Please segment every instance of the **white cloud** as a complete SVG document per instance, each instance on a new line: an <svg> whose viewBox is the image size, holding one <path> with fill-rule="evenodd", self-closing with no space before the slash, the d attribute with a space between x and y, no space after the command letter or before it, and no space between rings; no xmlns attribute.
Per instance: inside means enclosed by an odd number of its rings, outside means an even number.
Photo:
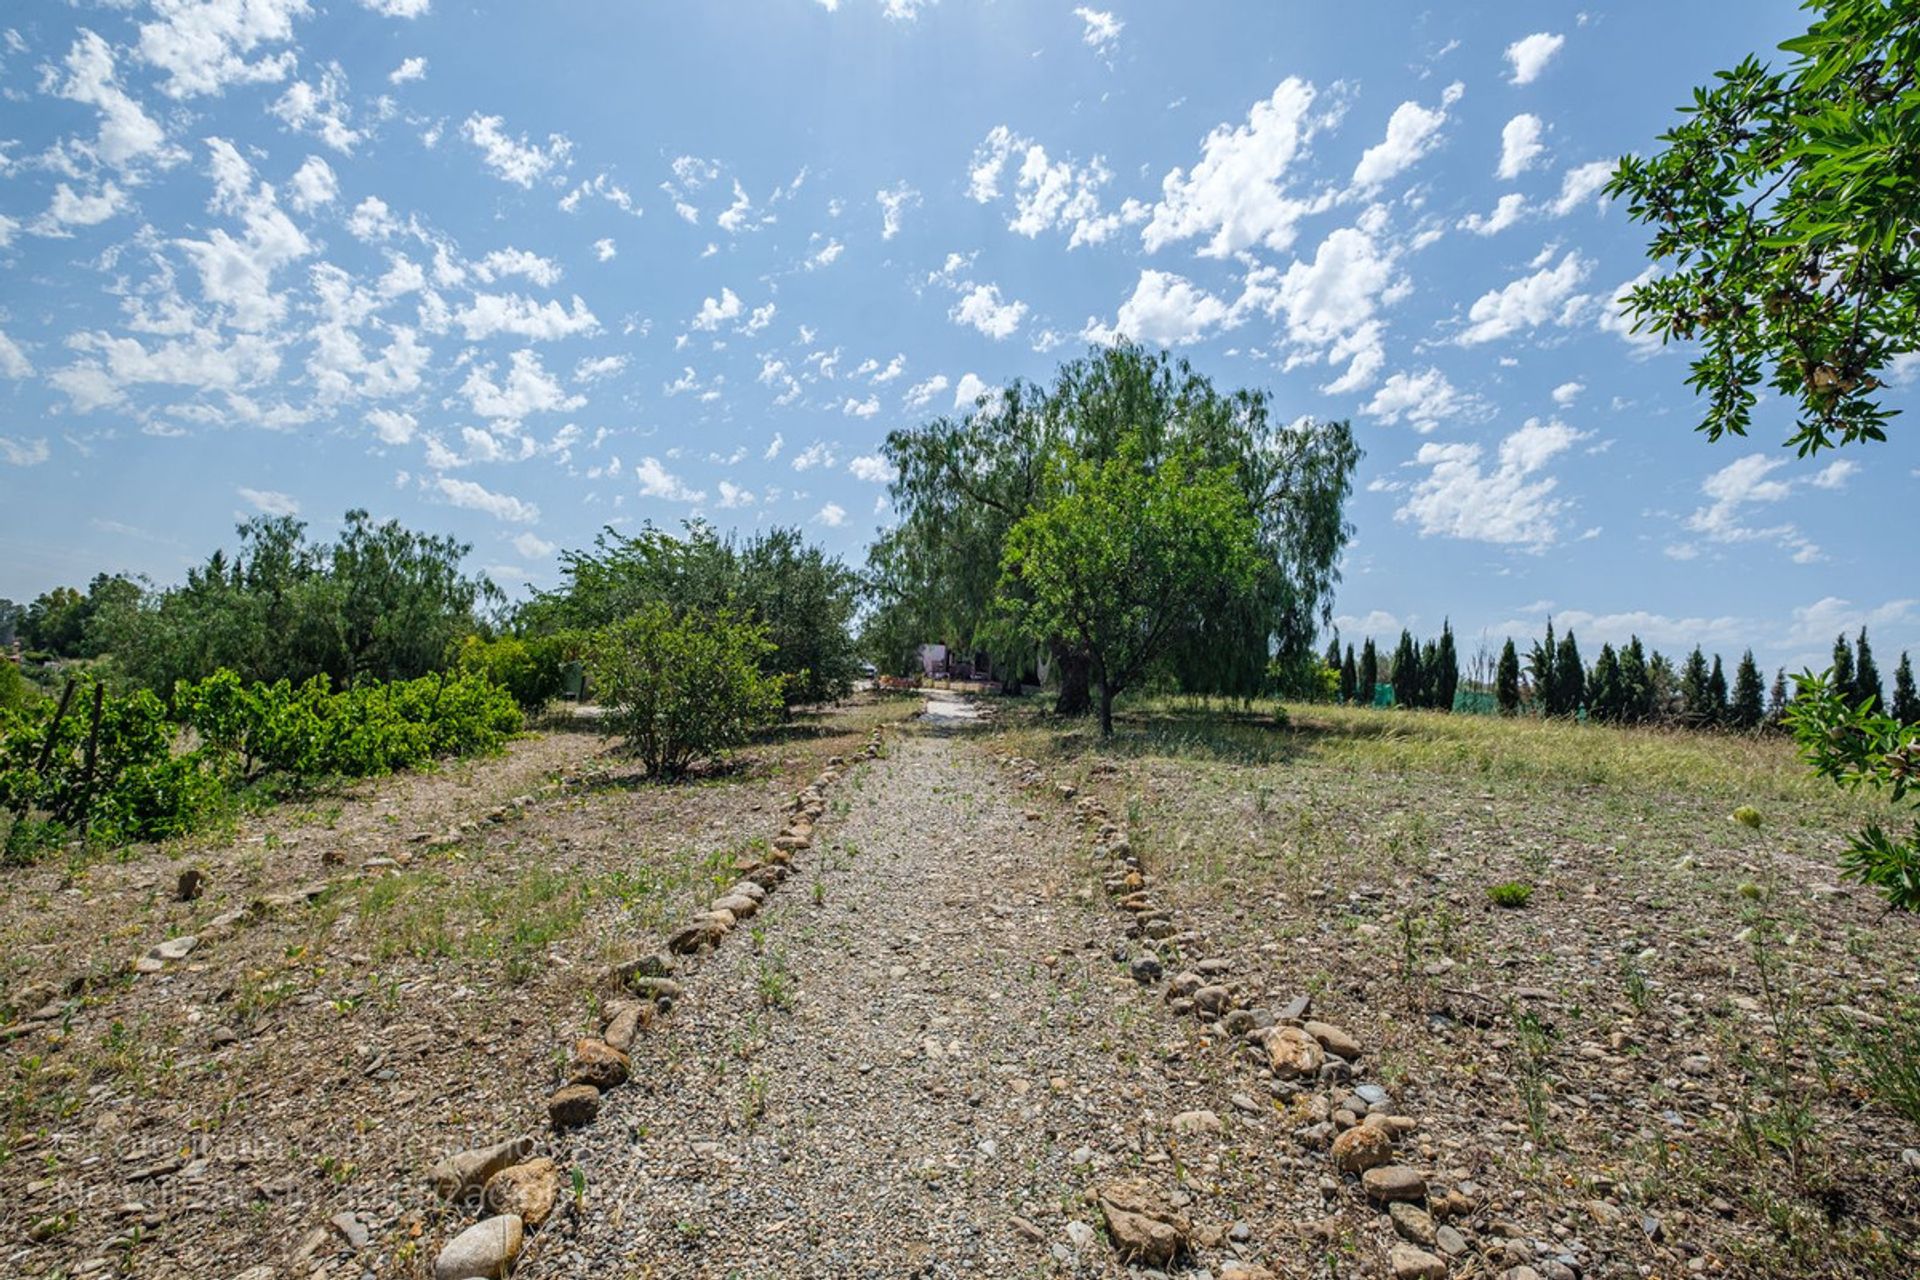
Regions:
<svg viewBox="0 0 1920 1280"><path fill-rule="evenodd" d="M1439 140L1439 132L1446 119L1446 108L1459 100L1465 87L1456 81L1444 91L1440 108L1428 109L1413 101L1403 102L1390 116L1384 141L1364 151L1352 174L1353 185L1362 191L1371 191L1403 172L1435 148Z"/></svg>
<svg viewBox="0 0 1920 1280"><path fill-rule="evenodd" d="M1581 392L1585 390L1585 385L1577 381L1569 381L1556 387L1551 394L1555 404L1561 407L1568 407L1576 400Z"/></svg>
<svg viewBox="0 0 1920 1280"><path fill-rule="evenodd" d="M844 244L837 239L829 237L824 245L810 252L805 262L805 269L809 271L817 270L831 265L840 257L844 250Z"/></svg>
<svg viewBox="0 0 1920 1280"><path fill-rule="evenodd" d="M402 226L384 201L376 196L366 196L355 208L347 223L347 229L358 239L370 243L389 239L402 230Z"/></svg>
<svg viewBox="0 0 1920 1280"><path fill-rule="evenodd" d="M390 84L397 85L425 79L428 62L424 57L412 56L403 60L388 76Z"/></svg>
<svg viewBox="0 0 1920 1280"><path fill-rule="evenodd" d="M864 399L849 397L843 402L843 412L848 416L860 418L870 418L877 415L881 409L878 395L870 395Z"/></svg>
<svg viewBox="0 0 1920 1280"><path fill-rule="evenodd" d="M562 134L551 134L545 147L530 141L524 134L517 140L505 133L503 117L474 113L462 125L462 134L482 152L482 160L486 167L503 180L527 188L556 170L563 170L571 164L572 142Z"/></svg>
<svg viewBox="0 0 1920 1280"><path fill-rule="evenodd" d="M571 310L554 300L541 303L520 295L476 293L470 304L455 311L451 317L471 342L504 333L532 340L552 340L596 331L600 324L578 295L573 295Z"/></svg>
<svg viewBox="0 0 1920 1280"><path fill-rule="evenodd" d="M1507 193L1498 198L1493 214L1484 217L1476 213L1470 213L1457 224L1459 228L1483 236L1494 235L1516 224L1524 214L1527 207L1525 197L1518 193Z"/></svg>
<svg viewBox="0 0 1920 1280"><path fill-rule="evenodd" d="M1213 328L1238 322L1233 307L1178 275L1151 269L1142 269L1132 295L1121 306L1112 329L1090 323L1083 335L1091 341L1110 343L1124 337L1151 345L1173 346L1201 341Z"/></svg>
<svg viewBox="0 0 1920 1280"><path fill-rule="evenodd" d="M1635 331L1633 318L1622 301L1635 289L1655 279L1658 274L1658 267L1649 266L1633 279L1622 283L1606 294L1598 313L1597 324L1602 331L1612 333L1627 344L1636 358L1646 358L1658 352L1663 344L1659 334L1648 327Z"/></svg>
<svg viewBox="0 0 1920 1280"><path fill-rule="evenodd" d="M1395 372L1378 389L1362 411L1386 425L1394 425L1403 419L1422 433L1432 431L1439 422L1462 415L1475 407L1473 398L1459 392L1440 369L1430 367L1422 373Z"/></svg>
<svg viewBox="0 0 1920 1280"><path fill-rule="evenodd" d="M144 158L152 157L165 165L184 154L167 145L165 131L118 83L113 49L108 42L90 30L82 29L64 60L69 74L58 90L62 97L95 107L100 112L100 129L92 150L107 163L123 170Z"/></svg>
<svg viewBox="0 0 1920 1280"><path fill-rule="evenodd" d="M34 372L34 368L30 360L13 339L3 331L0 331L0 375L12 379L21 379L31 376Z"/></svg>
<svg viewBox="0 0 1920 1280"><path fill-rule="evenodd" d="M1558 480L1540 473L1552 459L1570 449L1582 434L1556 420L1541 424L1536 418L1505 438L1499 447L1497 463L1491 470L1481 466L1482 448L1477 443L1423 444L1412 465L1429 468L1428 475L1416 483L1406 503L1396 511L1396 519L1414 523L1422 537L1439 535L1539 551L1557 540L1566 502L1553 496Z"/></svg>
<svg viewBox="0 0 1920 1280"><path fill-rule="evenodd" d="M431 0L359 0L363 7L381 15L398 19L414 19L425 15L430 10Z"/></svg>
<svg viewBox="0 0 1920 1280"><path fill-rule="evenodd" d="M917 409L931 402L935 396L949 388L949 380L944 374L936 374L931 377L911 387L906 394L904 404L907 409Z"/></svg>
<svg viewBox="0 0 1920 1280"><path fill-rule="evenodd" d="M240 487L237 491L240 497L262 513L274 516L294 516L300 514L300 502L283 492Z"/></svg>
<svg viewBox="0 0 1920 1280"><path fill-rule="evenodd" d="M705 491L692 489L677 476L667 470L656 458L649 456L643 458L634 469L641 496L661 499L667 501L693 504L705 501Z"/></svg>
<svg viewBox="0 0 1920 1280"><path fill-rule="evenodd" d="M1826 666L1826 655L1835 636L1842 634L1854 635L1864 628L1888 628L1913 624L1920 616L1920 600L1909 598L1896 599L1868 609L1840 597L1827 596L1807 606L1794 608L1787 637L1788 643L1813 649L1807 660L1817 668Z"/></svg>
<svg viewBox="0 0 1920 1280"><path fill-rule="evenodd" d="M104 222L127 209L130 203L124 191L113 182L104 182L97 191L89 193L75 192L66 182L59 182L47 209L28 228L37 235L62 238L71 234L66 228L73 226L93 226Z"/></svg>
<svg viewBox="0 0 1920 1280"><path fill-rule="evenodd" d="M1615 166L1613 161L1595 161L1569 170L1564 174L1560 194L1550 207L1555 217L1562 217L1572 212L1589 199L1596 197L1612 176Z"/></svg>
<svg viewBox="0 0 1920 1280"><path fill-rule="evenodd" d="M969 372L962 376L955 389L954 408L973 409L982 398L990 394L993 389L975 373Z"/></svg>
<svg viewBox="0 0 1920 1280"><path fill-rule="evenodd" d="M617 256L617 247L615 241L611 238L602 238L595 241L593 245L597 260L604 263L611 260Z"/></svg>
<svg viewBox="0 0 1920 1280"><path fill-rule="evenodd" d="M492 379L494 366L491 362L472 366L461 388L475 413L482 417L516 422L532 413L547 412L569 412L585 405L586 397L566 394L559 381L545 371L537 353L530 348L512 352L508 373L502 384L496 385Z"/></svg>
<svg viewBox="0 0 1920 1280"><path fill-rule="evenodd" d="M1096 10L1089 6L1079 6L1073 11L1084 23L1082 42L1103 56L1110 54L1126 24L1110 12Z"/></svg>
<svg viewBox="0 0 1920 1280"><path fill-rule="evenodd" d="M691 322L695 330L710 331L717 329L721 324L739 317L743 313L744 307L739 297L728 288L723 287L720 298L707 297Z"/></svg>
<svg viewBox="0 0 1920 1280"><path fill-rule="evenodd" d="M1017 331L1028 310L1027 304L1020 301L1001 302L998 285L984 284L973 286L950 311L949 316L955 323L971 326L983 334L996 340L1004 339Z"/></svg>
<svg viewBox="0 0 1920 1280"><path fill-rule="evenodd" d="M772 461L780 455L784 442L783 436L779 432L775 434L767 447L763 452L762 457L764 461Z"/></svg>
<svg viewBox="0 0 1920 1280"><path fill-rule="evenodd" d="M1694 511L1683 523L1686 530L1716 544L1769 542L1789 551L1796 563L1810 563L1821 558L1820 550L1791 522L1749 523L1754 510L1782 502L1803 484L1828 491L1842 489L1857 468L1850 460L1839 460L1811 475L1793 474L1780 478L1775 473L1790 465L1788 459L1750 453L1706 476L1700 491L1712 501ZM1684 559L1698 553L1686 543L1668 548L1668 554Z"/></svg>
<svg viewBox="0 0 1920 1280"><path fill-rule="evenodd" d="M937 3L937 0L880 0L883 14L891 20L905 22L915 20L922 9Z"/></svg>
<svg viewBox="0 0 1920 1280"><path fill-rule="evenodd" d="M883 213L882 240L890 240L898 234L902 226L906 209L919 207L922 203L922 197L919 191L903 181L889 188L884 188L876 192L875 198Z"/></svg>
<svg viewBox="0 0 1920 1280"><path fill-rule="evenodd" d="M866 482L880 484L887 483L893 479L894 469L882 455L859 455L849 462L849 471L856 479Z"/></svg>
<svg viewBox="0 0 1920 1280"><path fill-rule="evenodd" d="M418 423L412 414L382 408L367 412L364 419L375 431L382 443L395 446L409 443L416 434Z"/></svg>
<svg viewBox="0 0 1920 1280"><path fill-rule="evenodd" d="M51 456L48 441L43 437L27 440L18 440L0 435L0 459L15 467L28 467L45 463Z"/></svg>
<svg viewBox="0 0 1920 1280"><path fill-rule="evenodd" d="M525 531L512 538L512 544L521 556L530 560L544 559L553 555L557 548L556 544L540 538L530 531Z"/></svg>
<svg viewBox="0 0 1920 1280"><path fill-rule="evenodd" d="M288 202L298 212L307 213L320 206L332 203L337 196L338 186L334 172L325 160L316 156L309 156L294 175L290 184L293 191Z"/></svg>
<svg viewBox="0 0 1920 1280"><path fill-rule="evenodd" d="M286 311L286 299L271 288L275 272L312 252L310 243L276 203L272 187L264 183L254 185L251 167L225 139L209 139L216 190L210 209L240 216L243 234L236 238L224 228L213 228L205 241L181 240L175 242L199 270L203 298L224 309L236 328L258 332L278 322Z"/></svg>
<svg viewBox="0 0 1920 1280"><path fill-rule="evenodd" d="M636 217L644 217L644 209L638 206L629 192L603 172L590 179L580 183L559 200L557 207L568 214L577 212L585 200L590 197L601 199Z"/></svg>
<svg viewBox="0 0 1920 1280"><path fill-rule="evenodd" d="M507 494L490 491L478 483L447 476L437 476L433 482L434 487L452 506L484 513L504 522L526 524L538 523L540 515L538 506Z"/></svg>
<svg viewBox="0 0 1920 1280"><path fill-rule="evenodd" d="M1505 57L1514 70L1510 81L1518 86L1528 84L1537 79L1551 60L1565 44L1565 37L1559 34L1535 33L1514 42L1505 49Z"/></svg>
<svg viewBox="0 0 1920 1280"><path fill-rule="evenodd" d="M303 80L293 82L269 110L295 132L310 133L334 150L348 155L365 138L363 133L350 127L347 122L351 112L347 101L348 87L344 70L335 62L322 67L317 84Z"/></svg>
<svg viewBox="0 0 1920 1280"><path fill-rule="evenodd" d="M719 507L723 509L736 509L754 505L757 500L752 490L737 485L727 480L723 479L718 482Z"/></svg>
<svg viewBox="0 0 1920 1280"><path fill-rule="evenodd" d="M1550 322L1565 326L1577 318L1579 304L1585 299L1574 292L1589 273L1592 264L1575 250L1568 251L1557 265L1547 266L1500 289L1490 291L1475 302L1469 312L1470 325L1455 339L1462 345L1475 345L1507 337L1525 328L1534 328Z"/></svg>
<svg viewBox="0 0 1920 1280"><path fill-rule="evenodd" d="M558 282L563 273L559 265L552 260L529 251L509 247L505 249L492 251L472 265L473 274L483 282L491 283L508 276L520 276L544 287L550 287Z"/></svg>
<svg viewBox="0 0 1920 1280"><path fill-rule="evenodd" d="M1529 113L1513 116L1502 130L1502 150L1497 175L1504 180L1511 180L1526 172L1545 149L1541 138L1544 130L1543 123L1538 116Z"/></svg>
<svg viewBox="0 0 1920 1280"><path fill-rule="evenodd" d="M822 442L817 441L793 458L791 464L794 470L803 472L818 467L830 467L835 463L836 459L829 446Z"/></svg>
<svg viewBox="0 0 1920 1280"><path fill-rule="evenodd" d="M815 515L814 520L829 527L839 527L844 524L847 514L844 508L833 502L827 502Z"/></svg>
<svg viewBox="0 0 1920 1280"><path fill-rule="evenodd" d="M1243 126L1218 125L1202 143L1202 157L1189 172L1176 168L1163 178L1161 198L1143 232L1143 243L1148 253L1195 236L1207 236L1201 255L1220 258L1259 245L1282 251L1294 240L1299 219L1331 199L1303 200L1286 194L1286 172L1318 127L1330 121L1310 115L1316 94L1311 84L1292 76L1279 84L1269 98L1253 105Z"/></svg>
<svg viewBox="0 0 1920 1280"><path fill-rule="evenodd" d="M1000 125L993 128L975 150L970 166L969 193L977 202L987 203L1002 195L1001 178L1009 163L1015 160L1014 211L1008 228L1031 239L1052 228L1070 232L1069 248L1105 242L1123 225L1144 221L1149 215L1148 207L1130 199L1118 213L1102 213L1099 191L1113 176L1099 155L1085 166L1077 166L1071 159L1051 160L1045 147Z"/></svg>
<svg viewBox="0 0 1920 1280"><path fill-rule="evenodd" d="M290 50L249 62L246 57L263 44L282 44L293 39L293 19L311 13L309 0L152 0L156 20L141 24L138 49L142 59L168 75L161 89L174 98L221 92L228 84L272 82L284 79L294 66L295 56Z"/></svg>
<svg viewBox="0 0 1920 1280"><path fill-rule="evenodd" d="M1364 213L1354 226L1334 230L1320 244L1311 263L1296 259L1273 288L1270 273L1249 273L1249 292L1255 296L1271 287L1265 309L1285 311L1287 338L1297 350L1289 365L1322 359L1349 362L1345 373L1322 388L1332 395L1355 391L1370 385L1385 359L1377 316L1379 309L1402 298L1411 285L1395 271L1396 251L1382 240L1387 216L1377 205Z"/></svg>

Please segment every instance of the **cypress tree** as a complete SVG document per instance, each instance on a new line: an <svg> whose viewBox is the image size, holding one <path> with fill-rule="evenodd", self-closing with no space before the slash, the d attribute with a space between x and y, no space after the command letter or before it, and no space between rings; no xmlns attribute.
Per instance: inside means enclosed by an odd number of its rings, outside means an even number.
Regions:
<svg viewBox="0 0 1920 1280"><path fill-rule="evenodd" d="M1833 689L1843 697L1850 699L1855 682L1852 650L1845 635L1841 634L1836 639L1833 651L1830 678Z"/></svg>
<svg viewBox="0 0 1920 1280"><path fill-rule="evenodd" d="M1498 662L1496 677L1496 699L1501 714L1509 716L1517 714L1520 704L1520 662L1512 637L1507 637Z"/></svg>
<svg viewBox="0 0 1920 1280"><path fill-rule="evenodd" d="M1648 722L1663 724L1673 721L1677 704L1681 702L1679 694L1682 681L1672 662L1657 650L1653 650L1648 660L1649 708Z"/></svg>
<svg viewBox="0 0 1920 1280"><path fill-rule="evenodd" d="M1688 657L1680 678L1680 688L1683 718L1689 723L1696 726L1711 724L1713 719L1709 688L1710 674L1703 651L1697 645Z"/></svg>
<svg viewBox="0 0 1920 1280"><path fill-rule="evenodd" d="M1557 654L1553 625L1549 618L1544 643L1535 641L1529 654L1528 667L1533 689L1533 696L1543 714L1553 714L1551 705L1556 685L1555 667Z"/></svg>
<svg viewBox="0 0 1920 1280"><path fill-rule="evenodd" d="M1395 704L1401 707L1412 708L1418 705L1420 685L1419 654L1409 631L1404 628L1394 654L1391 679Z"/></svg>
<svg viewBox="0 0 1920 1280"><path fill-rule="evenodd" d="M1883 693L1881 678L1868 641L1866 629L1864 625L1857 639L1852 699L1855 705L1870 701L1872 710L1878 711L1882 705Z"/></svg>
<svg viewBox="0 0 1920 1280"><path fill-rule="evenodd" d="M1355 699L1358 682L1358 674L1354 649L1350 642L1346 647L1344 658L1340 667L1340 699L1343 704L1352 705Z"/></svg>
<svg viewBox="0 0 1920 1280"><path fill-rule="evenodd" d="M1577 646L1574 634L1571 630L1562 638L1555 662L1558 710L1554 713L1567 716L1577 716L1584 700L1585 670Z"/></svg>
<svg viewBox="0 0 1920 1280"><path fill-rule="evenodd" d="M1363 643L1358 671L1358 693L1361 704L1370 707L1374 705L1378 681L1378 653L1373 639L1369 635Z"/></svg>
<svg viewBox="0 0 1920 1280"><path fill-rule="evenodd" d="M1438 662L1434 695L1434 705L1443 712L1452 712L1460 676L1455 640L1448 620L1443 620L1443 629L1437 649Z"/></svg>
<svg viewBox="0 0 1920 1280"><path fill-rule="evenodd" d="M1604 643L1594 666L1589 686L1588 709L1590 718L1600 722L1617 723L1624 719L1625 712L1620 665L1616 654L1610 643Z"/></svg>
<svg viewBox="0 0 1920 1280"><path fill-rule="evenodd" d="M1651 720L1653 711L1653 693L1644 648L1636 634L1619 654L1622 719L1631 723L1641 723Z"/></svg>
<svg viewBox="0 0 1920 1280"><path fill-rule="evenodd" d="M1783 667L1778 669L1770 691L1767 718L1768 724L1777 725L1782 722L1789 699L1785 675Z"/></svg>
<svg viewBox="0 0 1920 1280"><path fill-rule="evenodd" d="M1438 705L1437 690L1439 675L1439 664L1437 643L1430 639L1420 645L1419 683L1416 695L1418 707L1430 709Z"/></svg>
<svg viewBox="0 0 1920 1280"><path fill-rule="evenodd" d="M1324 665L1328 670L1337 671L1340 665L1341 655L1338 633L1336 631L1329 642L1323 658Z"/></svg>
<svg viewBox="0 0 1920 1280"><path fill-rule="evenodd" d="M1708 696L1711 722L1717 725L1726 723L1729 716L1729 693L1728 684L1720 656L1717 653L1714 657L1708 682Z"/></svg>
<svg viewBox="0 0 1920 1280"><path fill-rule="evenodd" d="M1895 672L1892 701L1890 711L1893 718L1907 725L1920 723L1920 693L1916 692L1915 680L1909 656L1903 651Z"/></svg>
<svg viewBox="0 0 1920 1280"><path fill-rule="evenodd" d="M1765 716L1763 681L1750 649L1744 652L1737 668L1733 687L1729 721L1736 727L1749 730L1759 727Z"/></svg>

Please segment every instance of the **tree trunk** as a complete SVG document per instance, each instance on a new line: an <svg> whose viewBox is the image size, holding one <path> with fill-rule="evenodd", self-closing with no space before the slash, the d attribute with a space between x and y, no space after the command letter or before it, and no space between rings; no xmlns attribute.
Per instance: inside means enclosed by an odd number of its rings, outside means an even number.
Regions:
<svg viewBox="0 0 1920 1280"><path fill-rule="evenodd" d="M1066 716L1082 716L1092 710L1090 692L1091 663L1087 655L1060 645L1055 645L1056 663L1060 677L1060 687L1054 708L1055 714Z"/></svg>
<svg viewBox="0 0 1920 1280"><path fill-rule="evenodd" d="M1101 737L1111 737L1113 732L1112 719L1113 693L1103 681L1100 689L1099 712Z"/></svg>

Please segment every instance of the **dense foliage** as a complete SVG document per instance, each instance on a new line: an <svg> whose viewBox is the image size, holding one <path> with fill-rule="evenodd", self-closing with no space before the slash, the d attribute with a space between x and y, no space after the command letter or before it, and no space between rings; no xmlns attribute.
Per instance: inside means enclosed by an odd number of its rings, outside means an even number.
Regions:
<svg viewBox="0 0 1920 1280"><path fill-rule="evenodd" d="M1920 785L1920 723L1900 720L1874 709L1874 704L1835 682L1829 674L1804 673L1796 678L1796 694L1785 715L1804 756L1818 773L1849 789L1885 789L1897 803ZM1920 911L1920 819L1910 832L1890 832L1876 823L1855 834L1842 858L1842 870L1851 878L1878 889L1895 909Z"/></svg>
<svg viewBox="0 0 1920 1280"><path fill-rule="evenodd" d="M1006 605L1027 588L1001 572L1010 533L1024 518L1054 502L1079 463L1100 465L1133 449L1143 475L1181 454L1195 470L1228 474L1255 520L1260 559L1252 580L1211 611L1185 611L1165 641L1160 667L1181 690L1246 696L1271 690L1277 674L1317 664L1313 633L1328 619L1340 552L1351 532L1344 513L1359 452L1345 423L1277 423L1263 391L1220 391L1183 361L1124 343L1065 364L1048 387L1021 381L981 399L970 412L891 433L883 449L896 474L889 493L899 519L870 549L869 580L875 602L864 633L869 653L883 669L903 670L919 644L938 641L967 652L985 649L1010 676L1030 671L1043 651L1060 673L1062 712L1089 711L1092 655L1068 632L1035 637L1027 626L1006 626L1009 617L1039 618Z"/></svg>
<svg viewBox="0 0 1920 1280"><path fill-rule="evenodd" d="M1806 33L1781 45L1794 61L1778 72L1751 56L1696 92L1684 122L1661 139L1666 149L1649 158L1623 158L1608 190L1629 200L1631 217L1655 227L1649 255L1667 270L1635 288L1627 301L1639 324L1667 338L1700 341L1690 382L1709 402L1702 428L1711 439L1746 433L1761 384L1800 408L1793 443L1803 453L1862 440L1881 440L1893 411L1880 402L1892 359L1920 346L1920 9L1907 0L1807 0L1817 16Z"/></svg>
<svg viewBox="0 0 1920 1280"><path fill-rule="evenodd" d="M778 678L788 705L819 703L846 695L858 669L851 628L860 586L856 574L817 547L807 545L798 529L776 528L744 540L723 538L703 522L690 522L679 537L649 525L631 537L606 529L591 549L562 553L562 586L537 597L519 610L518 629L528 638L601 629L660 604L681 613L730 613L759 624L769 645L759 660L763 674Z"/></svg>
<svg viewBox="0 0 1920 1280"><path fill-rule="evenodd" d="M467 637L460 647L453 667L460 673L482 677L508 692L524 713L531 715L539 712L564 691L566 667L585 658L587 640L580 632L562 631L525 637L505 636L488 639L475 635Z"/></svg>
<svg viewBox="0 0 1920 1280"><path fill-rule="evenodd" d="M271 685L245 682L232 671L175 689L172 710L148 689L116 694L92 677L68 681L60 698L0 712L0 803L10 815L6 854L15 860L72 833L109 845L188 832L221 809L239 789L271 773L299 782L334 776L371 776L418 765L432 758L494 750L521 725L520 713L508 693L478 676L437 676L406 682L361 684L336 695L320 675L297 687L282 679Z"/></svg>
<svg viewBox="0 0 1920 1280"><path fill-rule="evenodd" d="M361 680L410 680L444 668L459 639L476 628L476 609L500 598L490 583L459 570L469 547L450 538L416 533L391 520L380 524L358 510L348 512L336 541L310 542L303 523L288 517L257 517L239 524L237 551L216 551L178 586L149 592L128 578L99 574L84 595L67 587L47 592L28 606L20 629L26 647L57 657L107 657L131 682L166 698L179 680L196 681L225 668L250 681L325 679L337 689Z"/></svg>
<svg viewBox="0 0 1920 1280"><path fill-rule="evenodd" d="M1098 460L1076 457L1062 444L1048 460L1051 500L1030 510L1009 529L1004 548L1001 606L1018 632L1034 639L1059 637L1087 656L1098 689L1101 733L1111 735L1113 698L1133 685L1168 652L1177 636L1202 628L1207 618L1228 610L1250 588L1262 567L1257 522L1231 470L1202 466L1196 450L1184 449L1149 466L1145 441L1129 437L1113 456Z"/></svg>
<svg viewBox="0 0 1920 1280"><path fill-rule="evenodd" d="M781 711L783 677L764 670L773 648L764 624L724 611L675 611L662 601L644 605L598 633L593 640L591 666L607 732L621 736L657 779L681 778L696 762L717 757L745 742L752 731L777 717Z"/></svg>

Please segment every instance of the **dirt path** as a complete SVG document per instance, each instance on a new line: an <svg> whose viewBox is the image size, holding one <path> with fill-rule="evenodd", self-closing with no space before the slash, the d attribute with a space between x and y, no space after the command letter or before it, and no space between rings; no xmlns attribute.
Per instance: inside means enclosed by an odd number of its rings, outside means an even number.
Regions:
<svg viewBox="0 0 1920 1280"><path fill-rule="evenodd" d="M1120 1274L1082 1191L1102 1173L1140 1165L1177 1188L1164 1127L1178 1111L1227 1107L1227 1092L1185 1061L1186 1034L1113 960L1120 924L1091 887L1082 834L1053 805L1029 813L1012 783L954 729L924 722L840 786L850 809L827 820L824 839L753 927L683 975L693 997L664 1029L635 1046L636 1087L618 1095L572 1153L595 1185L578 1226L542 1236L523 1263L523 1275L798 1277ZM1199 1180L1266 1119L1229 1120L1226 1134L1184 1140L1180 1156ZM1230 1225L1224 1197L1191 1212L1222 1236ZM1253 1151L1235 1156L1237 1182L1264 1161Z"/></svg>

